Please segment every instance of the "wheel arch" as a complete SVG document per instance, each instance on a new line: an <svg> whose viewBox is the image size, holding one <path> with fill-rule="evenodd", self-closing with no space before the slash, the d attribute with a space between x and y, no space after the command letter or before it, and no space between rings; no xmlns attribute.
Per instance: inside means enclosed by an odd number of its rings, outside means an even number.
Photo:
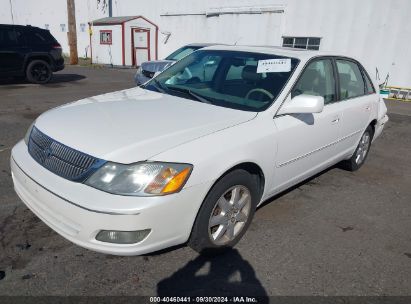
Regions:
<svg viewBox="0 0 411 304"><path fill-rule="evenodd" d="M229 168L224 170L214 182L211 186L207 193L205 197L207 197L207 196L216 184L217 183L225 176L231 172L236 170L238 169L242 169L248 172L254 178L255 178L258 184L259 192L259 199L260 201L262 197L264 192L266 179L265 176L264 172L261 167L257 163L250 161L246 161L233 165Z"/></svg>
<svg viewBox="0 0 411 304"><path fill-rule="evenodd" d="M369 124L369 126L371 126L373 131L373 135L372 133L373 136L375 132L375 128L377 123L377 119L373 119Z"/></svg>
<svg viewBox="0 0 411 304"><path fill-rule="evenodd" d="M50 65L52 64L52 60L48 54L33 54L29 56L26 59L24 67L24 71L26 71L27 67L30 63L31 62L35 60L41 60L45 61Z"/></svg>

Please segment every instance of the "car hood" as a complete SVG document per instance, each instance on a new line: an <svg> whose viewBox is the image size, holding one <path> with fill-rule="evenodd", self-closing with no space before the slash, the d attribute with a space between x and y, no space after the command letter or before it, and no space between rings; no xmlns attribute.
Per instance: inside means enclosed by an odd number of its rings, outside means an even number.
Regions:
<svg viewBox="0 0 411 304"><path fill-rule="evenodd" d="M155 61L150 61L142 63L141 68L146 71L155 73L156 72L160 72L162 71L171 65L175 63L175 61L169 60L159 60Z"/></svg>
<svg viewBox="0 0 411 304"><path fill-rule="evenodd" d="M102 159L123 163L131 163L148 159L153 156L172 148L195 139L242 123L252 119L257 115L256 113L237 110L215 106L165 94L150 91L139 88L125 90L88 98L53 109L41 115L37 120L35 125L41 131L52 138L68 146L80 151Z"/></svg>

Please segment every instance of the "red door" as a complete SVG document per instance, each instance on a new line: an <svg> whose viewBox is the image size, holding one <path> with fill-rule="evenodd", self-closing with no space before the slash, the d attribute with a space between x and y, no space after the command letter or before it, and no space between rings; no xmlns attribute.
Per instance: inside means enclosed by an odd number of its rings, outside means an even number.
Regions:
<svg viewBox="0 0 411 304"><path fill-rule="evenodd" d="M140 66L143 62L151 60L150 59L150 29L134 28L132 30L132 61L134 66Z"/></svg>

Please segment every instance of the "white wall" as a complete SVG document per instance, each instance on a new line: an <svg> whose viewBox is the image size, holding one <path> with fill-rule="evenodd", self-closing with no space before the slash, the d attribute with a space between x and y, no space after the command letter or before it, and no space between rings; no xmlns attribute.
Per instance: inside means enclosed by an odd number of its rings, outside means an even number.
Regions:
<svg viewBox="0 0 411 304"><path fill-rule="evenodd" d="M322 37L320 49L330 51L345 53L358 58L369 68L372 77L375 77L375 68L378 68L380 76L382 82L387 74L390 74L389 84L407 87L411 87L411 58L410 54L411 44L411 0L254 0L184 0L152 0L148 1L124 0L113 0L113 15L121 15L133 13L143 15L159 25L161 31L172 32L167 44L162 43L164 36L159 34L159 58L164 57L181 45L192 42L213 42L247 44L268 44L277 45L281 44L281 35L310 36L317 36ZM248 7L284 6L285 14L239 15L222 15L218 17L193 16L177 17L171 17L159 16L168 13L203 13L213 8Z"/></svg>
<svg viewBox="0 0 411 304"><path fill-rule="evenodd" d="M210 0L206 1L200 0L188 0L184 1L180 0L152 0L148 2L144 1L126 0L113 0L113 15L125 15L130 14L134 8L135 14L142 15L157 24L160 28L160 32L171 32L171 35L166 44L163 43L166 35L159 33L159 58L164 58L176 49L187 43L200 42L211 42L231 44L262 44L266 45L273 44L278 45L281 41L281 32L283 31L284 19L284 14L280 13L270 13L259 15L221 15L218 17L209 17L192 15L178 16L160 16L166 14L189 14L204 13L213 8L253 8L257 2L258 6L284 9L284 4L288 0L225 0Z"/></svg>
<svg viewBox="0 0 411 304"><path fill-rule="evenodd" d="M93 63L98 64L103 64L122 65L122 30L121 25L102 25L100 26L94 26L93 28L92 43L93 47L92 52L92 59ZM112 45L104 44L100 44L100 30L112 30Z"/></svg>
<svg viewBox="0 0 411 304"><path fill-rule="evenodd" d="M346 0L342 1L332 0L315 0L309 1L289 0L286 14L285 35L297 35L318 36L322 37L320 49L344 53L357 57L371 71L371 76L375 78L375 68L378 67L382 83L388 72L390 75L389 84L411 88L411 0Z"/></svg>
<svg viewBox="0 0 411 304"><path fill-rule="evenodd" d="M262 44L281 45L282 35L309 36L322 36L320 49L342 53L357 57L370 69L371 76L375 77L375 67L379 69L381 80L389 73L391 85L411 87L411 59L409 55L411 47L411 0L242 0L113 0L113 16L142 15L159 25L161 32L172 32L167 44L163 43L165 36L159 33L159 57L163 58L182 45L193 42L211 42L249 44ZM38 25L44 28L44 23L49 23L51 31L62 44L64 51L68 52L66 34L60 32L59 23L67 24L66 9L66 0L13 0L16 23ZM191 14L210 12L214 9L236 9L245 8L283 7L284 13L244 15L222 15L218 17L194 16L160 16L168 13ZM78 30L80 23L101 17L103 13L97 9L97 0L76 0ZM9 0L0 0L0 23L10 23ZM79 33L79 54L83 55L88 42L87 33Z"/></svg>
<svg viewBox="0 0 411 304"><path fill-rule="evenodd" d="M67 0L12 0L14 17L14 23L24 25L28 24L42 28L45 28L45 24L49 24L49 30L62 46L64 53L69 53L67 34L68 29L67 14ZM78 45L78 53L80 57L85 57L85 49L89 46L88 21L103 17L107 14L97 7L97 0L75 0L76 12L76 21ZM9 0L0 0L0 23L7 24L12 24ZM86 24L85 32L81 32L80 23ZM60 24L65 24L65 32L61 32ZM90 55L88 50L88 57Z"/></svg>

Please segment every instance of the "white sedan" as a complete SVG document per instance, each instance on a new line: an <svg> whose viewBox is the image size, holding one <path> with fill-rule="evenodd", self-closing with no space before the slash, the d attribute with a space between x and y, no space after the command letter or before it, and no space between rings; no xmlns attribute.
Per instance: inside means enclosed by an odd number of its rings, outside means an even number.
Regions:
<svg viewBox="0 0 411 304"><path fill-rule="evenodd" d="M195 52L175 64L142 87L91 97L53 109L41 115L29 129L26 137L12 149L11 166L15 190L25 204L50 227L72 242L91 250L118 255L134 255L143 254L186 242L198 252L216 251L233 246L241 239L250 224L257 206L274 195L337 163L350 170L358 170L365 161L372 141L378 137L387 121L386 108L367 72L359 62L351 58L311 51L264 47L212 46Z"/></svg>

